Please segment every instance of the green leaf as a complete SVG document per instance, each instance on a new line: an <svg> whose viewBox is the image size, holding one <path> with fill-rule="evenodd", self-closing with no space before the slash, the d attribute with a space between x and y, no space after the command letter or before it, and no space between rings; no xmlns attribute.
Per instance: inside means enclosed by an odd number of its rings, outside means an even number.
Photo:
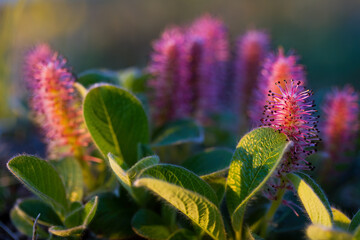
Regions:
<svg viewBox="0 0 360 240"><path fill-rule="evenodd" d="M80 225L85 227L86 228L93 218L96 212L96 210L98 206L98 197L96 196L86 203L86 205L76 209L66 217L65 221L65 225L67 228L71 228L80 226Z"/></svg>
<svg viewBox="0 0 360 240"><path fill-rule="evenodd" d="M165 181L169 183L174 184L183 188L199 194L205 197L216 205L219 203L216 195L212 188L203 180L193 173L182 167L169 164L158 164L144 169L139 177L150 177Z"/></svg>
<svg viewBox="0 0 360 240"><path fill-rule="evenodd" d="M242 225L243 218L247 202L262 188L278 166L282 158L290 143L287 141L287 137L283 134L276 132L274 129L265 127L266 128L258 128L245 135L238 144L233 156L228 175L227 184L226 196L228 208L234 228L239 231Z"/></svg>
<svg viewBox="0 0 360 240"><path fill-rule="evenodd" d="M18 230L20 232L29 237L32 237L33 233L33 219L27 215L16 206L10 211L10 217L11 221L13 224ZM48 233L41 229L37 229L37 233L40 238L46 238L48 237Z"/></svg>
<svg viewBox="0 0 360 240"><path fill-rule="evenodd" d="M328 227L332 227L332 213L330 205L325 195L322 190L310 177L305 174L301 173L297 173L295 174L288 174L288 177L294 186L301 201L306 211L310 218L311 222L315 224L319 224Z"/></svg>
<svg viewBox="0 0 360 240"><path fill-rule="evenodd" d="M200 153L195 155L186 160L182 165L182 166L195 173L202 176L207 175L221 171L227 170L229 168L232 156L232 151L224 148L212 148Z"/></svg>
<svg viewBox="0 0 360 240"><path fill-rule="evenodd" d="M87 202L85 206L77 209L73 212L65 219L65 223L66 227L60 226L54 226L49 229L49 232L55 235L63 237L76 237L80 235L87 227L95 215L98 204L98 197L96 196L93 198L88 202Z"/></svg>
<svg viewBox="0 0 360 240"><path fill-rule="evenodd" d="M33 156L27 155L23 155L12 158L8 163L7 166L10 171L30 190L45 201L53 205L55 210L60 209L61 214L68 209L68 203L66 199L66 194L65 190L64 185L60 177L54 168L47 162Z"/></svg>
<svg viewBox="0 0 360 240"><path fill-rule="evenodd" d="M130 238L134 235L133 231L131 227L130 220L137 209L133 202L130 202L128 198L125 194L118 197L111 193L105 193L100 195L99 196L99 204L94 218L89 227L95 234L104 238L117 239L124 239Z"/></svg>
<svg viewBox="0 0 360 240"><path fill-rule="evenodd" d="M152 150L150 146L151 145L145 144L138 143L140 144L138 144L137 155L139 157L137 157L139 160L145 157L154 155L155 154Z"/></svg>
<svg viewBox="0 0 360 240"><path fill-rule="evenodd" d="M57 236L64 237L79 237L81 234L86 228L87 227L80 225L82 226L78 226L71 228L67 228L59 226L54 226L50 228L49 227L49 232Z"/></svg>
<svg viewBox="0 0 360 240"><path fill-rule="evenodd" d="M117 77L116 73L108 70L95 69L91 69L81 73L79 75L77 82L84 86L86 88L88 88L92 85L99 83L106 83L115 84L117 81Z"/></svg>
<svg viewBox="0 0 360 240"><path fill-rule="evenodd" d="M333 221L335 226L340 228L344 230L347 230L350 224L351 220L343 213L339 210L334 208L331 208L333 217Z"/></svg>
<svg viewBox="0 0 360 240"><path fill-rule="evenodd" d="M118 72L118 78L121 86L130 91L134 93L138 93L145 92L146 88L146 82L149 77L149 75L145 74L143 74L141 70L137 68L127 68L129 69L122 70Z"/></svg>
<svg viewBox="0 0 360 240"><path fill-rule="evenodd" d="M359 226L355 229L354 234L353 240L360 240L360 226Z"/></svg>
<svg viewBox="0 0 360 240"><path fill-rule="evenodd" d="M120 182L126 190L131 191L131 186L132 184L128 175L126 171L121 166L121 162L118 159L117 161L117 157L110 153L109 152L108 157L110 166L112 170L115 174ZM118 163L120 162L120 164Z"/></svg>
<svg viewBox="0 0 360 240"><path fill-rule="evenodd" d="M139 100L126 90L109 85L97 85L90 90L86 96L84 102L84 116L87 127L94 141L105 157L110 152L119 157L122 157L128 166L132 166L137 160L137 147L138 143L148 143L149 139L149 132L147 116Z"/></svg>
<svg viewBox="0 0 360 240"><path fill-rule="evenodd" d="M166 239L170 236L170 232L169 227L165 225L160 216L154 212L146 209L140 209L134 216L131 221L132 226L134 231L139 235L147 239L165 240Z"/></svg>
<svg viewBox="0 0 360 240"><path fill-rule="evenodd" d="M219 202L220 204L224 196L226 185L227 178L226 177L224 173L223 175L209 176L201 177L214 191L216 195Z"/></svg>
<svg viewBox="0 0 360 240"><path fill-rule="evenodd" d="M205 197L197 193L183 188L177 185L160 180L152 178L141 178L135 181L134 185L138 187L145 187L164 199L173 206L184 214L189 218L205 232L214 239L218 239L221 240L225 239L225 233L223 220L219 210L214 204ZM177 178L177 175L172 176Z"/></svg>
<svg viewBox="0 0 360 240"><path fill-rule="evenodd" d="M352 235L342 230L338 229L334 229L320 225L311 225L307 228L306 232L307 236L310 240L353 240Z"/></svg>
<svg viewBox="0 0 360 240"><path fill-rule="evenodd" d="M67 194L67 199L71 201L72 202L77 201L81 201L83 196L83 187L84 187L82 171L81 167L77 160L73 158L66 158L59 161L53 161L51 162L55 167L63 181L65 185L65 187Z"/></svg>
<svg viewBox="0 0 360 240"><path fill-rule="evenodd" d="M198 238L194 233L186 229L180 229L171 234L171 236L167 239L170 240L185 240L183 239L190 240L197 240Z"/></svg>
<svg viewBox="0 0 360 240"><path fill-rule="evenodd" d="M192 120L185 119L183 120L179 120L169 123L157 130L155 134L152 143L152 147L156 147L186 143L190 142L199 143L203 141L204 137L203 129L197 123Z"/></svg>
<svg viewBox="0 0 360 240"><path fill-rule="evenodd" d="M353 232L359 225L360 227L360 209L353 217L349 226L348 230L351 232Z"/></svg>
<svg viewBox="0 0 360 240"><path fill-rule="evenodd" d="M61 225L63 224L61 220L52 207L47 204L41 200L29 198L30 199L19 200L16 204L20 211L24 212L27 215L33 219L37 217L39 213L41 214L38 220L39 224L46 225L46 226L57 225Z"/></svg>
<svg viewBox="0 0 360 240"><path fill-rule="evenodd" d="M151 156L149 156L144 158L140 160L127 171L127 173L129 177L131 182L135 180L135 178L139 175L142 170L148 167L158 164L160 161L159 157L155 155Z"/></svg>

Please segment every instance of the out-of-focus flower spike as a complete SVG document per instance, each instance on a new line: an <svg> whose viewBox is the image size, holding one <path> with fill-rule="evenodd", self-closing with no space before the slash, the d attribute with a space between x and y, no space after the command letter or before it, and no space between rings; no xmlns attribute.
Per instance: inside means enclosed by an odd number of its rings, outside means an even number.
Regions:
<svg viewBox="0 0 360 240"><path fill-rule="evenodd" d="M86 130L82 117L82 112L80 100L76 94L74 87L75 79L66 63L65 59L52 51L48 45L42 44L37 46L26 55L25 62L25 78L30 91L31 97L30 105L34 111L36 123L42 128L47 143L49 158L60 158L70 156L81 158L83 157L83 147L88 145L91 141L90 136Z"/></svg>
<svg viewBox="0 0 360 240"><path fill-rule="evenodd" d="M259 120L263 111L263 107L266 103L266 101L271 100L271 96L269 96L269 89L274 93L281 94L281 90L274 83L278 83L283 89L286 88L287 83L283 80L293 80L296 82L300 81L300 85L306 84L305 74L303 65L297 64L299 57L291 53L285 56L283 48L279 48L277 54L271 54L266 58L262 68L261 73L253 99L252 104L249 110L250 117L254 125L259 125Z"/></svg>
<svg viewBox="0 0 360 240"><path fill-rule="evenodd" d="M240 112L247 111L247 107L249 104L254 93L255 88L257 84L262 64L269 50L270 41L268 35L265 31L257 30L249 30L242 36L238 37L236 44L236 56L234 70L234 94L236 97L236 107Z"/></svg>
<svg viewBox="0 0 360 240"><path fill-rule="evenodd" d="M324 117L324 121L322 125L324 144L325 149L333 161L344 161L344 152L347 150L354 150L356 140L354 141L360 126L359 119L359 94L350 86L346 86L343 90L335 89L327 95L323 107Z"/></svg>

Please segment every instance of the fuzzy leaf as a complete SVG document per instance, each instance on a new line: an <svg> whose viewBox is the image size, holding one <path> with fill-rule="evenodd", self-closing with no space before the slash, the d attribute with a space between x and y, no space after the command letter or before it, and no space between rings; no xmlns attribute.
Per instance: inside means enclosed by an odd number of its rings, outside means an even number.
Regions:
<svg viewBox="0 0 360 240"><path fill-rule="evenodd" d="M212 148L200 153L195 155L186 160L182 165L184 167L200 176L209 175L217 172L226 170L229 168L232 156L232 151L224 148Z"/></svg>
<svg viewBox="0 0 360 240"><path fill-rule="evenodd" d="M116 73L108 70L95 69L91 69L81 73L79 75L77 82L84 86L86 88L88 88L95 84L100 83L107 83L114 84L117 82L117 78Z"/></svg>
<svg viewBox="0 0 360 240"><path fill-rule="evenodd" d="M183 119L185 120L179 120L169 123L162 127L156 132L152 142L152 146L155 147L163 146L180 144L189 142L193 142L198 143L203 141L204 137L203 129L198 124L191 120Z"/></svg>
<svg viewBox="0 0 360 240"><path fill-rule="evenodd" d="M188 217L205 232L214 239L222 240L225 239L225 235L224 224L219 209L213 203L203 196L197 193L183 188L177 185L160 180L152 178L141 178L135 181L134 185L138 187L145 187L147 188L165 200Z"/></svg>
<svg viewBox="0 0 360 240"><path fill-rule="evenodd" d="M310 240L353 240L352 235L342 230L338 229L334 229L320 225L311 225L307 228L306 232L307 236Z"/></svg>
<svg viewBox="0 0 360 240"><path fill-rule="evenodd" d="M340 228L344 230L347 230L350 224L351 220L343 213L339 210L334 208L331 208L333 217L333 221L335 226Z"/></svg>
<svg viewBox="0 0 360 240"><path fill-rule="evenodd" d="M131 181L134 181L137 176L139 175L142 170L148 167L158 164L160 161L159 157L155 155L151 156L149 156L141 159L128 170L127 173Z"/></svg>
<svg viewBox="0 0 360 240"><path fill-rule="evenodd" d="M106 193L99 195L99 205L93 220L88 227L96 234L103 237L113 239L126 239L131 238L134 234L130 224L130 220L136 211L136 207L133 202L129 201L128 197L124 194L122 194L118 197L111 193Z"/></svg>
<svg viewBox="0 0 360 240"><path fill-rule="evenodd" d="M14 207L10 212L10 218L12 223L18 230L20 232L29 237L32 237L33 233L33 219L27 215L17 207ZM40 238L46 238L48 237L48 233L47 233L43 230L40 228L38 228L37 233Z"/></svg>
<svg viewBox="0 0 360 240"><path fill-rule="evenodd" d="M54 226L50 228L49 227L49 232L57 236L64 237L79 237L81 234L86 228L87 227L80 225L82 226L78 226L71 228L67 228L59 226Z"/></svg>
<svg viewBox="0 0 360 240"><path fill-rule="evenodd" d="M80 165L76 159L72 158L66 158L59 161L53 161L51 162L55 167L63 181L65 185L65 187L67 194L67 199L73 202L77 201L81 201L83 196L83 184L84 186L83 179L82 170Z"/></svg>
<svg viewBox="0 0 360 240"><path fill-rule="evenodd" d="M197 240L198 238L194 233L186 229L180 229L171 234L171 236L167 239L170 240L185 240L183 239L190 240Z"/></svg>
<svg viewBox="0 0 360 240"><path fill-rule="evenodd" d="M360 227L360 209L353 217L349 226L348 230L351 232L353 232L359 225Z"/></svg>
<svg viewBox="0 0 360 240"><path fill-rule="evenodd" d="M218 204L218 200L216 195L212 188L203 180L193 173L184 168L177 166L169 164L159 164L150 167L146 169L141 173L140 177L150 177L158 179L170 183L177 185L183 188L197 193L205 197L212 202L217 205Z"/></svg>
<svg viewBox="0 0 360 240"><path fill-rule="evenodd" d="M266 128L258 128L245 135L240 141L234 153L230 167L227 182L226 196L228 208L234 227L236 231L240 230L242 223L245 210L246 204L265 184L279 164L290 143L288 142L285 135L277 132L274 129L265 127Z"/></svg>
<svg viewBox="0 0 360 240"><path fill-rule="evenodd" d="M18 201L16 205L19 209L20 210L33 219L35 219L38 215L40 212L40 216L38 220L39 224L46 225L46 226L57 225L61 225L63 224L59 217L53 209L53 208L41 200L37 199L29 198L30 199L26 199Z"/></svg>
<svg viewBox="0 0 360 240"><path fill-rule="evenodd" d="M294 174L288 174L288 179L292 182L303 205L313 224L319 224L328 227L332 227L332 213L330 205L325 195L322 190L310 177L305 174L301 173Z"/></svg>
<svg viewBox="0 0 360 240"><path fill-rule="evenodd" d="M109 85L95 85L87 94L84 101L84 118L89 131L94 141L105 157L110 152L119 157L122 157L128 166L132 166L137 160L137 149L138 143L148 143L149 139L149 135L148 120L142 105L138 99L126 90Z"/></svg>
<svg viewBox="0 0 360 240"><path fill-rule="evenodd" d="M13 158L9 161L7 165L9 170L30 190L45 201L50 203L57 211L60 207L60 212L64 213L63 212L68 209L68 203L66 199L66 194L63 182L53 166L52 166L47 162L33 156L27 155L22 155Z"/></svg>
<svg viewBox="0 0 360 240"><path fill-rule="evenodd" d="M134 216L131 221L132 226L134 231L139 235L147 239L167 240L170 235L170 232L169 228L165 225L160 216L154 212L146 209L140 209Z"/></svg>

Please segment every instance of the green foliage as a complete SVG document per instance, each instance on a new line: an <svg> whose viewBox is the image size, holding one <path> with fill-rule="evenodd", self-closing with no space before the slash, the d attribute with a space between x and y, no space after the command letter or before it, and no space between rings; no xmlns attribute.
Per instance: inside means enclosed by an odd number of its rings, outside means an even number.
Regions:
<svg viewBox="0 0 360 240"><path fill-rule="evenodd" d="M40 216L38 220L39 223L46 226L58 225L62 225L63 224L60 218L57 214L52 208L52 207L45 203L44 201L37 199L36 199L31 198L18 201L14 208L18 208L18 211L21 211L32 219L35 219L40 212Z"/></svg>
<svg viewBox="0 0 360 240"><path fill-rule="evenodd" d="M181 167L169 164L158 164L160 165L155 165L145 169L139 177L141 178L145 177L149 177L158 179L164 181L168 183L174 184L182 188L182 189L186 189L199 194L205 197L217 206L219 203L215 193L211 187L204 181L196 175L188 170Z"/></svg>
<svg viewBox="0 0 360 240"><path fill-rule="evenodd" d="M211 237L214 239L218 239L220 240L225 239L225 233L224 224L219 210L216 205L209 200L205 197L197 193L183 188L177 185L160 180L146 177L147 178L141 178L135 181L135 186L141 187L145 187L153 192L165 200L189 218Z"/></svg>
<svg viewBox="0 0 360 240"><path fill-rule="evenodd" d="M219 172L228 170L231 161L232 155L232 151L224 148L212 148L197 154L187 159L182 165L184 167L200 176L215 174Z"/></svg>
<svg viewBox="0 0 360 240"><path fill-rule="evenodd" d="M305 174L301 173L295 174L289 174L288 177L294 186L301 201L303 205L313 224L319 224L327 227L331 227L333 219L332 212L330 205L325 195L322 190L310 177Z"/></svg>
<svg viewBox="0 0 360 240"><path fill-rule="evenodd" d="M66 193L64 185L60 177L54 168L47 162L33 156L27 155L22 155L13 158L9 161L7 165L9 170L30 190L35 194L41 198L46 202L48 202L57 210L62 214L68 210L68 202L66 198Z"/></svg>
<svg viewBox="0 0 360 240"><path fill-rule="evenodd" d="M10 218L13 224L20 232L29 237L33 236L33 219L31 218L22 211L17 207L15 207L11 210L10 214ZM46 238L48 237L48 233L41 229L37 229L37 233L40 238Z"/></svg>
<svg viewBox="0 0 360 240"><path fill-rule="evenodd" d="M179 120L167 124L162 127L155 132L152 142L152 146L155 147L165 146L172 145L180 144L190 142L199 143L203 141L204 136L202 127L198 125L195 121L187 119Z"/></svg>
<svg viewBox="0 0 360 240"><path fill-rule="evenodd" d="M349 227L351 220L343 213L339 210L334 208L331 208L333 217L333 222L335 226L340 228L344 230L347 230Z"/></svg>
<svg viewBox="0 0 360 240"><path fill-rule="evenodd" d="M359 225L360 227L360 209L353 217L349 226L348 230L351 232L353 232Z"/></svg>
<svg viewBox="0 0 360 240"><path fill-rule="evenodd" d="M311 240L354 240L352 235L340 229L335 229L319 225L310 225L306 230L307 237Z"/></svg>
<svg viewBox="0 0 360 240"><path fill-rule="evenodd" d="M139 235L147 239L167 240L170 235L170 231L169 227L165 224L160 216L154 212L146 209L140 209L134 216L131 221L132 226L135 232Z"/></svg>
<svg viewBox="0 0 360 240"><path fill-rule="evenodd" d="M183 239L190 240L196 240L199 238L190 231L186 229L179 229L169 236L168 240L185 240Z"/></svg>
<svg viewBox="0 0 360 240"><path fill-rule="evenodd" d="M81 201L83 196L83 187L84 187L82 171L81 167L77 160L73 158L66 158L59 161L53 161L51 162L55 167L64 183L67 195L67 199L71 201L72 202L77 201Z"/></svg>
<svg viewBox="0 0 360 240"><path fill-rule="evenodd" d="M108 85L97 85L91 89L86 96L84 102L84 118L89 131L94 141L105 157L108 153L112 153L117 156L123 158L126 163L130 166L134 164L137 160L137 147L138 143L147 143L149 140L148 120L140 101L130 93L123 89Z"/></svg>
<svg viewBox="0 0 360 240"><path fill-rule="evenodd" d="M230 167L227 183L226 197L228 209L232 220L233 226L236 231L240 231L247 202L257 193L266 182L275 170L282 158L284 153L289 145L286 136L277 132L271 128L257 128L246 135L241 139L234 153Z"/></svg>
<svg viewBox="0 0 360 240"><path fill-rule="evenodd" d="M99 205L93 220L88 227L99 237L104 237L112 239L127 239L133 237L134 233L131 227L130 220L136 211L136 207L134 203L130 201L126 195L121 192L120 197L108 192L109 193L99 194Z"/></svg>
<svg viewBox="0 0 360 240"><path fill-rule="evenodd" d="M77 82L84 86L86 88L88 88L95 84L101 83L105 83L114 84L117 82L117 77L115 73L111 71L107 70L96 69L92 69L84 72L80 73L78 77Z"/></svg>

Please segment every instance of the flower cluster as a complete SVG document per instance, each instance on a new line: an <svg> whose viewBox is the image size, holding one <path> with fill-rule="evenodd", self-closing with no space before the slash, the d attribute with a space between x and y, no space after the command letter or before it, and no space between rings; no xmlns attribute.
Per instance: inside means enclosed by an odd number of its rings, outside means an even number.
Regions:
<svg viewBox="0 0 360 240"><path fill-rule="evenodd" d="M353 150L355 143L355 138L360 125L358 117L359 113L359 106L358 102L359 98L359 94L355 92L353 88L347 85L343 90L336 89L327 95L325 103L323 107L324 117L324 121L322 126L325 150L334 161L345 160L341 158L345 150Z"/></svg>
<svg viewBox="0 0 360 240"><path fill-rule="evenodd" d="M319 116L313 116L316 112L314 102L311 98L313 92L304 87L302 82L293 80L289 81L283 80L282 82L278 81L275 86L276 91L272 90L268 90L268 97L272 99L268 101L263 112L264 116L261 120L263 125L271 127L286 135L293 144L290 151L284 159L276 173L277 180L273 178L270 184L271 188L265 193L270 199L275 196L276 191L281 188L290 188L289 184L283 180L286 173L302 170L312 170L314 167L305 158L316 151L315 147L320 140L318 135L319 131L317 128Z"/></svg>
<svg viewBox="0 0 360 240"><path fill-rule="evenodd" d="M90 137L84 125L82 117L81 103L75 91L74 87L75 79L66 63L65 59L52 51L48 45L38 45L27 54L25 62L25 79L31 94L31 99L30 103L35 115L35 119L38 125L42 128L45 138L48 142L48 152L50 158L59 158L68 156L83 157L82 148L90 143Z"/></svg>
<svg viewBox="0 0 360 240"><path fill-rule="evenodd" d="M261 71L261 75L256 88L249 114L252 121L254 125L259 125L259 120L261 117L263 106L265 105L266 101L271 99L271 96L268 96L267 92L270 90L274 93L281 94L280 89L274 83L278 83L281 88L286 88L285 84L282 80L289 80L300 81L300 85L306 84L306 81L303 66L297 63L298 59L296 55L290 53L286 56L283 49L280 47L277 54L270 54L266 59L264 63L263 67Z"/></svg>
<svg viewBox="0 0 360 240"><path fill-rule="evenodd" d="M160 125L167 121L187 117L194 117L203 123L207 121L208 115L216 112L220 109L221 99L220 93L225 87L227 62L229 57L228 49L227 32L223 23L218 19L206 15L197 20L190 26L185 28L173 27L165 31L159 40L155 41L153 48L154 49L148 69L153 77L149 82L149 87L153 90L150 97L152 102L153 114L156 124Z"/></svg>
<svg viewBox="0 0 360 240"><path fill-rule="evenodd" d="M241 105L244 109L239 110L242 112L247 110L244 106L248 106L254 94L254 90L257 85L262 64L269 50L270 41L268 35L264 31L254 30L250 30L244 35L239 37L236 44L236 56L234 70L234 85L235 96L237 96L236 103Z"/></svg>

